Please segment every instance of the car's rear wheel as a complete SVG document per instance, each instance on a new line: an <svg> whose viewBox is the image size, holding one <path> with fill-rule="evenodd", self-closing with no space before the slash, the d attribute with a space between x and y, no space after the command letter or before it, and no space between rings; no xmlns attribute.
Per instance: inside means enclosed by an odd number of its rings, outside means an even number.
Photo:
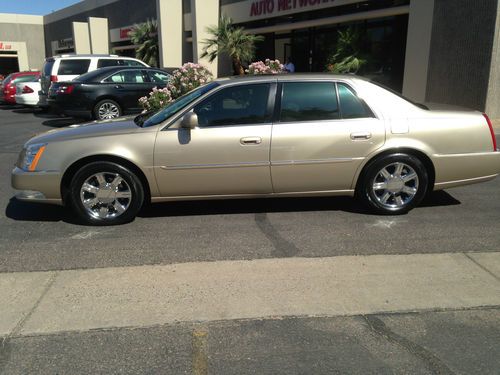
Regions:
<svg viewBox="0 0 500 375"><path fill-rule="evenodd" d="M141 208L144 200L144 189L138 177L128 169L118 164L110 162L94 162L83 167L73 176L70 187L70 203L74 211L83 222L93 225L111 225L122 224L133 220Z"/></svg>
<svg viewBox="0 0 500 375"><path fill-rule="evenodd" d="M383 156L373 161L368 164L358 186L357 193L358 197L370 208L374 211L380 214L385 214L394 215L406 213L419 204L425 196L428 188L428 174L426 169L422 162L415 156L406 154L394 154Z"/></svg>
<svg viewBox="0 0 500 375"><path fill-rule="evenodd" d="M116 101L109 99L104 99L96 104L93 111L94 118L98 120L104 120L117 118L122 115L122 110L120 106Z"/></svg>

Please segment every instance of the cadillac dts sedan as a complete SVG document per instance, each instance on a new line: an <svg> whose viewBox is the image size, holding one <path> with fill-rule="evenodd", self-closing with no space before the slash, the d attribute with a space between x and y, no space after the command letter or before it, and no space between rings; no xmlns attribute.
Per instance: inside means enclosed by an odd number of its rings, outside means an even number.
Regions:
<svg viewBox="0 0 500 375"><path fill-rule="evenodd" d="M356 76L314 75L290 75L221 79L203 86L180 98L159 112L101 122L95 122L52 131L34 137L25 144L12 175L12 186L19 191L18 199L70 206L82 221L94 225L120 224L133 220L145 202L205 199L342 195L355 196L378 214L403 214L417 206L428 192L491 180L500 173L500 157L491 123L485 114L471 111L431 110Z"/></svg>

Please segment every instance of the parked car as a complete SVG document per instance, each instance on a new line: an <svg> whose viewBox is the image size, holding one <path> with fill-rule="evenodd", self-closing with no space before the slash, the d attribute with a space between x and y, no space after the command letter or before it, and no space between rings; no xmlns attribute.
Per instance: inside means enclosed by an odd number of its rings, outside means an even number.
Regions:
<svg viewBox="0 0 500 375"><path fill-rule="evenodd" d="M33 82L22 82L16 84L16 92L15 99L16 103L20 105L31 106L37 106L39 102L39 97L38 93L41 88L41 84L38 80Z"/></svg>
<svg viewBox="0 0 500 375"><path fill-rule="evenodd" d="M124 114L139 113L141 109L138 102L139 98L148 94L155 87L164 88L172 76L168 73L157 68L135 67L121 67L102 68L82 75L69 82L53 82L49 90L48 99L49 106L55 110L74 117L94 118L100 120L116 118Z"/></svg>
<svg viewBox="0 0 500 375"><path fill-rule="evenodd" d="M83 221L97 226L128 222L135 217L146 200L150 202L204 199L343 195L356 196L377 214L404 214L419 204L428 192L491 180L500 174L500 155L491 123L486 115L475 111L433 111L417 105L379 86L357 77L325 74L309 75L256 76L218 80L192 91L156 113L81 125L36 136L25 144L12 175L12 187L22 191L16 197L23 200L69 205Z"/></svg>
<svg viewBox="0 0 500 375"><path fill-rule="evenodd" d="M116 66L150 67L142 61L133 58L114 55L61 55L52 57L46 58L42 71L41 79L40 106L48 106L47 101L47 94L52 82L66 81L70 81L81 75L103 67Z"/></svg>
<svg viewBox="0 0 500 375"><path fill-rule="evenodd" d="M16 94L16 83L38 81L40 78L40 72L34 71L27 71L25 72L21 72L13 73L7 76L2 83L1 87L1 91L3 102L10 104L16 104L15 96Z"/></svg>

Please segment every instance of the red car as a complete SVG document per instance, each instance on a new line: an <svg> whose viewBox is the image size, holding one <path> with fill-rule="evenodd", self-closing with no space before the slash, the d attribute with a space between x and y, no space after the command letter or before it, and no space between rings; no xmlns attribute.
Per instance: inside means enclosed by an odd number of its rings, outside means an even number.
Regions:
<svg viewBox="0 0 500 375"><path fill-rule="evenodd" d="M32 71L27 72L21 72L13 73L9 75L4 79L0 85L0 100L10 104L16 104L15 96L16 92L16 83L38 81L40 78L40 72Z"/></svg>

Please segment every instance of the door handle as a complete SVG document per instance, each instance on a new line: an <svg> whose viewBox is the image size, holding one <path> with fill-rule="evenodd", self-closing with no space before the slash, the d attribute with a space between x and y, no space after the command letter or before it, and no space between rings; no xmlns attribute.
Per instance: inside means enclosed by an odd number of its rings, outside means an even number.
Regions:
<svg viewBox="0 0 500 375"><path fill-rule="evenodd" d="M371 138L372 136L373 135L369 132L354 132L356 133L351 133L350 136L351 140L367 140Z"/></svg>
<svg viewBox="0 0 500 375"><path fill-rule="evenodd" d="M260 137L245 137L240 139L240 143L243 145L257 145L261 144L262 140L262 138Z"/></svg>
<svg viewBox="0 0 500 375"><path fill-rule="evenodd" d="M119 85L115 85L115 89L123 89L123 86Z"/></svg>

